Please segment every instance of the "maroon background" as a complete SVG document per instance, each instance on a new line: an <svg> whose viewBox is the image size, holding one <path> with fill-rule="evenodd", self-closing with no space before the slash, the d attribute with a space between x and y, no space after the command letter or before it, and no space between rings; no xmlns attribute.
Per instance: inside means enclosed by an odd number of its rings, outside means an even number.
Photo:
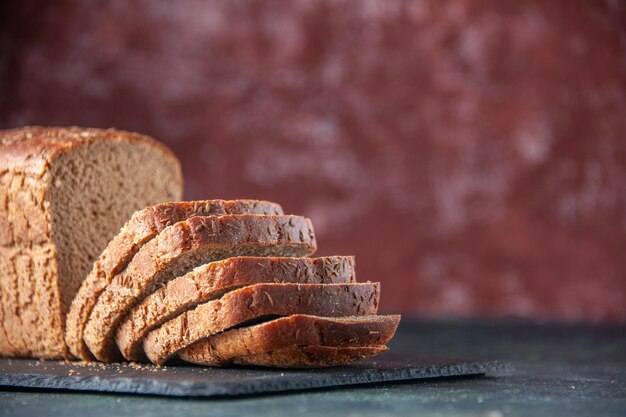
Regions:
<svg viewBox="0 0 626 417"><path fill-rule="evenodd" d="M184 165L187 198L262 198L281 202L287 211L311 216L315 224L322 254L357 254L359 277L383 282L382 309L433 315L513 315L579 320L626 320L626 13L623 1L486 1L142 1L2 1L0 73L0 126L9 127L30 124L118 127L150 134L172 146Z"/></svg>

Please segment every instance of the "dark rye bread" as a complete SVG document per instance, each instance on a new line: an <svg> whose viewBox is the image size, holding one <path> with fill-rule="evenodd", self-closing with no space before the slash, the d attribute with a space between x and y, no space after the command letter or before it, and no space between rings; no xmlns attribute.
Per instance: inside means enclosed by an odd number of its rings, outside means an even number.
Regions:
<svg viewBox="0 0 626 417"><path fill-rule="evenodd" d="M35 357L45 359L69 358L70 354L64 341L66 315L73 298L98 256L132 213L148 205L180 199L182 195L182 176L179 162L169 149L149 137L129 132L96 129L27 127L19 129L0 131L0 356Z"/></svg>
<svg viewBox="0 0 626 417"><path fill-rule="evenodd" d="M120 325L116 334L117 345L123 356L128 360L141 361L146 359L142 347L142 342L147 333L186 310L206 301L217 298L234 288L257 283L299 283L334 284L355 282L354 257L336 256L320 258L284 258L245 257L231 258L206 264L198 267L186 274L171 281L148 296L132 310Z"/></svg>
<svg viewBox="0 0 626 417"><path fill-rule="evenodd" d="M214 366L228 365L235 358L266 353L301 346L357 347L384 346L394 335L400 320L400 315L380 316L362 316L333 318L304 315L299 314L280 318L256 325L234 329L201 340L181 351L177 354L182 360L198 364Z"/></svg>
<svg viewBox="0 0 626 417"><path fill-rule="evenodd" d="M172 202L155 205L135 212L131 218L111 241L95 263L90 273L84 281L72 303L66 322L65 340L71 352L75 357L85 360L92 360L93 356L84 342L83 333L91 312L99 296L115 275L121 272L143 244L150 240L167 227L193 216L199 216L233 214L284 214L279 204L264 201L252 200L206 200L204 201Z"/></svg>
<svg viewBox="0 0 626 417"><path fill-rule="evenodd" d="M205 263L236 256L306 256L312 254L316 248L314 233L310 220L300 216L260 215L242 214L244 215L198 216L177 223L165 229L153 239L142 246L123 272L118 274L101 294L92 311L84 332L84 339L92 354L101 361L112 362L122 359L113 338L121 321L136 304L163 284Z"/></svg>
<svg viewBox="0 0 626 417"><path fill-rule="evenodd" d="M351 347L311 346L295 346L258 354L233 358L232 363L240 365L249 365L282 368L322 368L342 365L377 355L388 350L387 346Z"/></svg>
<svg viewBox="0 0 626 417"><path fill-rule="evenodd" d="M257 284L241 288L228 293L219 299L202 304L191 310L188 310L149 333L143 343L144 351L152 362L159 365L164 363L179 351L200 340L238 325L243 325L251 321L270 317L297 314L304 314L333 317L371 315L377 312L379 297L379 283L339 284L289 284Z"/></svg>

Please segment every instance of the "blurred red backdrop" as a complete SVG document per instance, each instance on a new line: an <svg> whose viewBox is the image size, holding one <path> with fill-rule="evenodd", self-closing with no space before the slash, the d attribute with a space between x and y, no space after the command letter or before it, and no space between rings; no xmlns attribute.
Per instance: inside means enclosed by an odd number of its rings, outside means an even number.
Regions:
<svg viewBox="0 0 626 417"><path fill-rule="evenodd" d="M431 315L515 315L539 318L577 320L626 320L626 9L622 1L499 1L199 1L40 1L3 2L0 30L0 127L34 124L114 127L147 133L170 145L181 159L186 179L186 199L256 197L281 202L288 212L305 214L314 220L321 254L356 254L359 279L383 282L382 309Z"/></svg>

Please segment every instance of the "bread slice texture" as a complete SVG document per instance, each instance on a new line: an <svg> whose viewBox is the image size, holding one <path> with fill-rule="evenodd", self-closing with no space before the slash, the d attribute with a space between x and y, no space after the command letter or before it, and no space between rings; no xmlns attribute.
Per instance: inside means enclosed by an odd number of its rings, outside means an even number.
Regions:
<svg viewBox="0 0 626 417"><path fill-rule="evenodd" d="M249 365L269 367L294 369L301 368L323 368L343 365L377 355L388 350L387 346L349 347L317 346L293 346L268 352L233 358L232 363L239 365Z"/></svg>
<svg viewBox="0 0 626 417"><path fill-rule="evenodd" d="M194 216L220 215L231 214L283 214L282 206L270 202L254 200L207 200L203 201L171 202L151 206L136 212L113 239L109 243L96 262L88 276L83 282L71 305L66 322L65 340L71 352L75 357L85 360L94 360L93 356L84 342L83 337L84 329L94 306L100 294L111 281L113 277L125 269L127 265L140 248L146 243L167 227Z"/></svg>
<svg viewBox="0 0 626 417"><path fill-rule="evenodd" d="M192 310L188 310L149 333L144 340L143 347L150 361L156 364L162 364L183 349L198 341L236 326L246 325L250 321L294 314L303 314L333 317L371 315L377 312L379 297L379 285L375 283L341 284L289 284L257 284L241 288L228 293L219 299L202 304Z"/></svg>
<svg viewBox="0 0 626 417"><path fill-rule="evenodd" d="M200 216L179 222L165 229L153 239L142 246L123 272L117 274L99 297L92 311L84 332L84 340L94 356L104 362L120 361L121 356L114 339L119 324L135 305L163 284L190 271L194 268L206 263L236 256L290 256L297 257L310 255L315 251L316 245L313 228L309 219L300 216L260 215L245 214L241 215Z"/></svg>
<svg viewBox="0 0 626 417"><path fill-rule="evenodd" d="M66 358L70 356L64 341L65 317L76 292L98 256L132 213L148 205L180 199L182 195L182 176L179 162L169 149L149 137L129 132L96 129L28 127L0 132L0 355L5 356L51 359Z"/></svg>
<svg viewBox="0 0 626 417"><path fill-rule="evenodd" d="M116 333L117 346L126 359L136 361L146 361L141 342L150 331L186 310L204 302L214 299L235 288L256 283L296 283L335 284L355 282L354 258L347 256L335 256L322 258L248 257L231 258L199 266L188 273L169 282L141 301L122 322Z"/></svg>
<svg viewBox="0 0 626 417"><path fill-rule="evenodd" d="M280 318L259 324L230 330L201 340L179 352L180 359L192 363L213 366L224 366L230 364L235 358L262 354L302 346L355 347L385 346L395 333L400 320L400 315L380 316L362 316L333 318L298 314Z"/></svg>

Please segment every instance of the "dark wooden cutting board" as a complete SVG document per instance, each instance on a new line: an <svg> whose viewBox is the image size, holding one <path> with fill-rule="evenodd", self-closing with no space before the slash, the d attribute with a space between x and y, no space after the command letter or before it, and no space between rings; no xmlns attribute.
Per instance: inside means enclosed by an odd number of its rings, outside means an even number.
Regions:
<svg viewBox="0 0 626 417"><path fill-rule="evenodd" d="M510 369L508 364L496 361L471 361L436 359L432 360L417 359L387 353L372 359L345 366L323 369L284 370L253 367L237 368L208 368L189 366L171 366L163 367L139 364L124 364L76 363L60 361L44 361L21 359L0 359L0 386L142 394L173 396L200 396L204 397L241 395L388 382L393 381L478 376Z"/></svg>

